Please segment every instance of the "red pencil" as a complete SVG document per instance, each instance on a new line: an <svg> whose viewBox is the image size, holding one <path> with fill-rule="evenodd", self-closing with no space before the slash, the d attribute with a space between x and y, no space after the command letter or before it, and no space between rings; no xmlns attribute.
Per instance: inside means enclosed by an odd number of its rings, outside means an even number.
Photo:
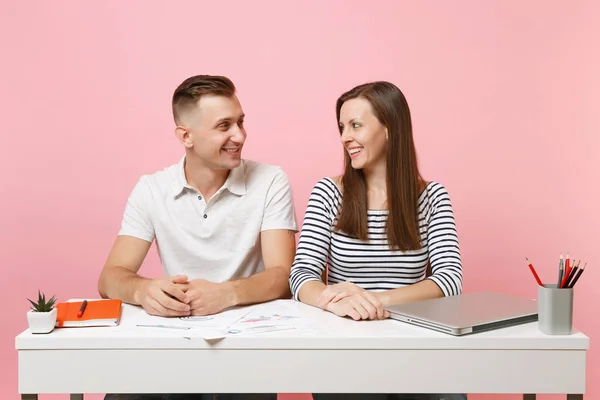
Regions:
<svg viewBox="0 0 600 400"><path fill-rule="evenodd" d="M526 257L526 260L528 264L529 268L534 276L539 286L543 286L543 285L540 279L533 266Z"/></svg>
<svg viewBox="0 0 600 400"><path fill-rule="evenodd" d="M84 300L82 303L82 304L79 311L78 310L77 318L81 318L82 317L87 305L87 300Z"/></svg>

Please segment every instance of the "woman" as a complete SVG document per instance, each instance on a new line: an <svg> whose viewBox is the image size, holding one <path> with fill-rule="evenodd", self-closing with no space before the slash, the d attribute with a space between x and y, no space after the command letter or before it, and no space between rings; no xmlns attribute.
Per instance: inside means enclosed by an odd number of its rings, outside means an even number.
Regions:
<svg viewBox="0 0 600 400"><path fill-rule="evenodd" d="M290 278L290 286L295 299L354 320L387 318L386 306L426 299L460 294L462 290L462 265L452 208L448 193L440 183L424 181L419 172L412 133L410 111L404 95L396 86L388 82L374 82L358 86L345 93L337 100L336 113L345 155L345 168L342 177L320 179L311 193ZM465 395L348 395L315 395L315 399L341 398L382 399L466 399ZM327 287L321 280L327 265Z"/></svg>

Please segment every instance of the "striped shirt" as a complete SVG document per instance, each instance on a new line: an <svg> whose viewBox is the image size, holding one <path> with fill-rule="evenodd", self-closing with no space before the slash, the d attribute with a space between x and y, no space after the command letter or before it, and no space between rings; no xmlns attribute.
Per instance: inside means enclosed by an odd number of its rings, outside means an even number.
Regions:
<svg viewBox="0 0 600 400"><path fill-rule="evenodd" d="M385 228L388 210L368 210L368 243L334 230L343 194L331 178L323 178L314 187L309 199L290 277L290 285L294 298L298 300L299 290L304 283L313 280L320 281L323 271L328 267L327 280L329 285L349 281L369 291L384 291L410 285L428 278L437 284L445 296L461 294L462 289L462 266L457 233L450 199L447 191L440 183L430 182L418 198L418 215L422 248L418 250L404 251L391 250L388 244ZM431 265L431 276L426 277L427 263Z"/></svg>

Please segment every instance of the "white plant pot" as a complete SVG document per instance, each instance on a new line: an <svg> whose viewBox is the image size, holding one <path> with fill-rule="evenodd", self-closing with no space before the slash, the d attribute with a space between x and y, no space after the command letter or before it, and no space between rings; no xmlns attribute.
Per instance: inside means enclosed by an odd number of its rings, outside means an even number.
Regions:
<svg viewBox="0 0 600 400"><path fill-rule="evenodd" d="M50 333L55 327L57 319L57 309L53 308L50 312L38 312L30 309L27 313L27 319L29 328L32 333Z"/></svg>

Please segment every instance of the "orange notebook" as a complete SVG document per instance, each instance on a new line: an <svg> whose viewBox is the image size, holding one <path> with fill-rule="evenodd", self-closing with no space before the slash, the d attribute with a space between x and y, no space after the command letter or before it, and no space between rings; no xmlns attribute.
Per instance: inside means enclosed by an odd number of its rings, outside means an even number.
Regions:
<svg viewBox="0 0 600 400"><path fill-rule="evenodd" d="M122 301L113 299L102 299L100 300L88 300L87 305L81 317L77 316L83 302L79 301L57 303L57 320L56 327L79 327L102 326L115 326L119 324L121 313Z"/></svg>

